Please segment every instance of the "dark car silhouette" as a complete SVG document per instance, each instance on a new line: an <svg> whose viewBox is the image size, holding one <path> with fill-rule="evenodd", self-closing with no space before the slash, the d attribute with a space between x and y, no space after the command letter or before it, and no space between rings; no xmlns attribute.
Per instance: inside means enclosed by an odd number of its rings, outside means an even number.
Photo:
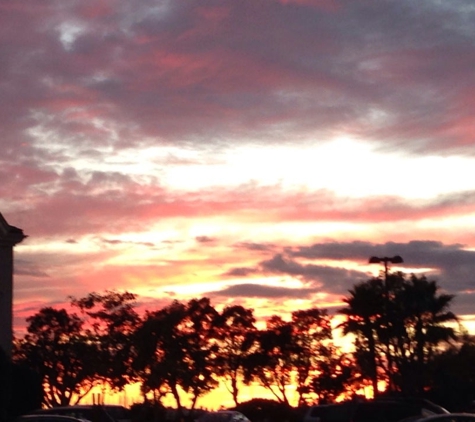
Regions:
<svg viewBox="0 0 475 422"><path fill-rule="evenodd" d="M309 408L304 417L302 422L397 422L412 417L420 418L436 414L448 414L447 410L427 400L411 399L382 399L357 401L359 400L327 405L313 406Z"/></svg>
<svg viewBox="0 0 475 422"><path fill-rule="evenodd" d="M57 415L68 416L85 421L94 422L131 422L129 410L122 406L114 405L74 405L70 406L57 407L46 409L42 409L29 414L42 415Z"/></svg>
<svg viewBox="0 0 475 422"><path fill-rule="evenodd" d="M232 411L222 410L224 411L209 412L205 413L195 420L195 422L250 422L250 420L243 414L237 411Z"/></svg>

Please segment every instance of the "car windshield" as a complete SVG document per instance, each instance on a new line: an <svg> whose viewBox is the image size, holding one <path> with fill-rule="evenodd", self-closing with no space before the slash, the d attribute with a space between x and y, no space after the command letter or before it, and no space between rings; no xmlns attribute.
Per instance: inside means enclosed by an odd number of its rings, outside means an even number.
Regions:
<svg viewBox="0 0 475 422"><path fill-rule="evenodd" d="M118 421L129 420L131 419L130 414L130 412L125 408L121 406L104 406L105 411L113 418Z"/></svg>

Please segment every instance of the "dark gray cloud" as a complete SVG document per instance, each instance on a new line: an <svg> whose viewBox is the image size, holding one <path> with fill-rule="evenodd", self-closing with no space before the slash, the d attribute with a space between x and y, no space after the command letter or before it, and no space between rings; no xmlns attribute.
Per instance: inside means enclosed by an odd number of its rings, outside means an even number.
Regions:
<svg viewBox="0 0 475 422"><path fill-rule="evenodd" d="M4 82L0 105L9 120L0 125L4 131L2 141L9 144L4 157L28 156L34 152L21 150L22 142L30 143L34 130L47 134L51 142L83 152L88 148L99 145L115 148L137 144L146 137L154 142L229 138L264 137L271 131L273 141L280 136L278 128L284 125L287 133L330 133L337 127L352 125L364 138L385 139L384 146L398 148L402 143L407 149L458 148L473 151L472 144L457 127L472 115L475 103L467 93L473 87L475 56L474 11L470 0L449 2L415 2L408 0L388 0L379 2L337 1L331 10L311 3L257 2L249 0L224 4L220 1L192 2L180 0L155 4L142 0L132 6L124 1L115 1L113 7L69 2L30 3L26 6L2 5L2 64L0 74Z"/></svg>
<svg viewBox="0 0 475 422"><path fill-rule="evenodd" d="M475 282L475 251L465 249L463 245L448 245L438 241L421 240L404 243L388 242L380 244L360 241L344 242L327 242L297 247L282 247L282 253L273 255L268 259L261 261L253 268L234 268L225 275L243 276L270 275L290 276L304 282L304 288L295 288L296 292L295 296L311 300L314 294L323 292L343 298L356 283L370 279L373 275L366 271L349 270L337 265L339 260L352 261L366 264L371 256L385 257L402 256L404 260L403 266L406 273L424 274L430 279L436 280L442 291L455 295L454 310L457 314L472 314L470 303ZM311 264L312 260L334 261L334 265L326 264ZM245 293L246 289L237 284L234 288ZM229 289L221 293L225 296ZM380 264L381 272L384 264ZM389 271L393 270L390 263ZM262 291L267 291L265 286ZM280 287L275 288L280 291Z"/></svg>
<svg viewBox="0 0 475 422"><path fill-rule="evenodd" d="M253 268L237 267L238 268L233 268L223 274L224 276L239 277L245 277L250 276L258 272L257 270Z"/></svg>
<svg viewBox="0 0 475 422"><path fill-rule="evenodd" d="M259 266L264 274L286 274L303 280L310 283L314 287L313 292L322 291L337 294L344 294L354 284L368 278L368 274L364 272L360 272L352 270L348 270L342 267L334 267L326 265L302 264L296 260L282 254L277 254L268 260L262 261Z"/></svg>
<svg viewBox="0 0 475 422"><path fill-rule="evenodd" d="M97 226L90 219L84 223L85 231L123 220L117 217L141 209L153 187L155 203L170 205L176 198L159 197L160 181L140 182L117 172L108 174L70 167L75 159L110 162L121 150L152 144L166 144L215 151L214 146L256 141L296 143L308 133L317 143L326 139L325 135L348 129L361 140L379 140L382 148L410 150L464 149L465 153L473 153L473 97L474 31L471 24L474 11L470 0L432 3L392 0L377 2L352 1L318 2L241 1L225 3L213 0L204 3L181 0L157 2L140 0L131 4L118 0L111 4L94 5L82 2L27 2L20 5L2 4L0 86L0 145L0 195L15 210L28 208L24 203L35 203L37 208L29 217L41 216L44 229L68 231L81 225L62 219L71 215L64 207L105 215ZM458 201L424 205L392 201L392 217L444 211L463 200L473 204L473 193ZM321 199L316 195L314 207L297 203L285 217L298 219L317 215ZM360 218L385 217L388 206L376 203L368 214L359 212ZM356 217L355 211L342 208L337 214L333 208L326 214L349 220ZM180 208L191 214L192 204Z"/></svg>
<svg viewBox="0 0 475 422"><path fill-rule="evenodd" d="M150 242L144 242L126 241L119 239L110 239L98 238L97 240L101 243L106 244L104 245L119 246L124 245L131 246L129 245L138 246L151 247L155 247L154 243Z"/></svg>
<svg viewBox="0 0 475 422"><path fill-rule="evenodd" d="M272 251L276 249L276 245L267 243L251 242L242 242L235 245L236 248L241 248L252 251L261 252L267 252Z"/></svg>
<svg viewBox="0 0 475 422"><path fill-rule="evenodd" d="M472 289L475 285L475 251L471 250L460 244L447 245L439 241L426 240L415 240L406 243L388 242L381 244L360 241L346 242L329 242L294 248L288 248L287 253L291 256L297 258L322 259L347 259L365 262L372 256L387 257L398 255L402 256L404 260L404 265L414 270L423 269L429 269L428 274L435 276L446 289L453 292L462 292L467 289Z"/></svg>
<svg viewBox="0 0 475 422"><path fill-rule="evenodd" d="M306 297L313 290L301 289L294 289L282 287L259 285L261 284L252 284L240 284L228 287L228 288L218 292L209 293L215 296L250 298L265 298L271 300L282 299L299 298Z"/></svg>
<svg viewBox="0 0 475 422"><path fill-rule="evenodd" d="M338 260L339 259L353 259L357 258L362 259L366 259L372 255L381 254L382 252L378 247L378 245L363 241L355 241L351 242L331 242L319 243L308 246L304 246L286 249L290 256L314 259L325 259L325 258ZM379 249L376 253L374 249ZM390 255L392 254L382 253L386 255Z"/></svg>
<svg viewBox="0 0 475 422"><path fill-rule="evenodd" d="M471 292L465 292L462 294L456 294L452 301L452 309L457 316L470 315L474 315L474 309L475 297L473 291Z"/></svg>
<svg viewBox="0 0 475 422"><path fill-rule="evenodd" d="M15 265L14 269L15 275L21 276L25 276L37 278L48 278L49 276L41 266L34 262L23 260L25 259L15 259Z"/></svg>

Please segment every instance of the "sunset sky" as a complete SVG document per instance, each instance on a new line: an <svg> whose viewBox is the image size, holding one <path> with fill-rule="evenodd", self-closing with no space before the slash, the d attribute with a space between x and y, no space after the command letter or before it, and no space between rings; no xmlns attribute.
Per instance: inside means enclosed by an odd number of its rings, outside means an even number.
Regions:
<svg viewBox="0 0 475 422"><path fill-rule="evenodd" d="M253 308L258 318L316 306L334 311L342 307L342 299L354 284L378 274L382 265L368 265L368 257L401 255L405 263L393 269L435 278L444 291L456 295L452 310L467 320L475 319L475 3L471 0L38 0L0 2L0 211L9 224L23 229L28 238L15 248L14 306L16 335L20 334L26 318L45 306L61 306L69 296L82 297L94 291L125 290L139 294L142 308L156 309L177 300L208 296L214 305L239 304Z"/></svg>

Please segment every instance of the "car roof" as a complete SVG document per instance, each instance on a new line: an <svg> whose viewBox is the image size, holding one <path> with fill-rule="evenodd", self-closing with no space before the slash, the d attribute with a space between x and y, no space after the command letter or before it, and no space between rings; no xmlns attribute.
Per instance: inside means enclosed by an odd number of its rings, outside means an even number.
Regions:
<svg viewBox="0 0 475 422"><path fill-rule="evenodd" d="M31 413L37 414L54 415L59 415L70 416L75 418L79 420L95 421L100 422L113 422L116 420L106 409L99 405L73 405L71 406L63 406L44 409L39 410Z"/></svg>
<svg viewBox="0 0 475 422"><path fill-rule="evenodd" d="M454 422L475 422L475 413L449 413L447 414L441 414L433 415L421 418L416 422L429 422L434 421L434 422L438 421L443 422L441 421Z"/></svg>
<svg viewBox="0 0 475 422"><path fill-rule="evenodd" d="M71 416L64 415L48 414L29 414L20 416L15 420L18 422L84 422L84 420Z"/></svg>
<svg viewBox="0 0 475 422"><path fill-rule="evenodd" d="M200 416L197 420L199 422L249 422L249 419L243 414L241 412L229 410L221 410L213 412L208 412Z"/></svg>
<svg viewBox="0 0 475 422"><path fill-rule="evenodd" d="M369 400L355 400L325 405L319 405L309 408L303 420L306 422L339 422L343 421L362 422L385 422L404 420L407 422L419 421L428 415L437 414L448 414L447 410L427 400L419 399L391 397Z"/></svg>

